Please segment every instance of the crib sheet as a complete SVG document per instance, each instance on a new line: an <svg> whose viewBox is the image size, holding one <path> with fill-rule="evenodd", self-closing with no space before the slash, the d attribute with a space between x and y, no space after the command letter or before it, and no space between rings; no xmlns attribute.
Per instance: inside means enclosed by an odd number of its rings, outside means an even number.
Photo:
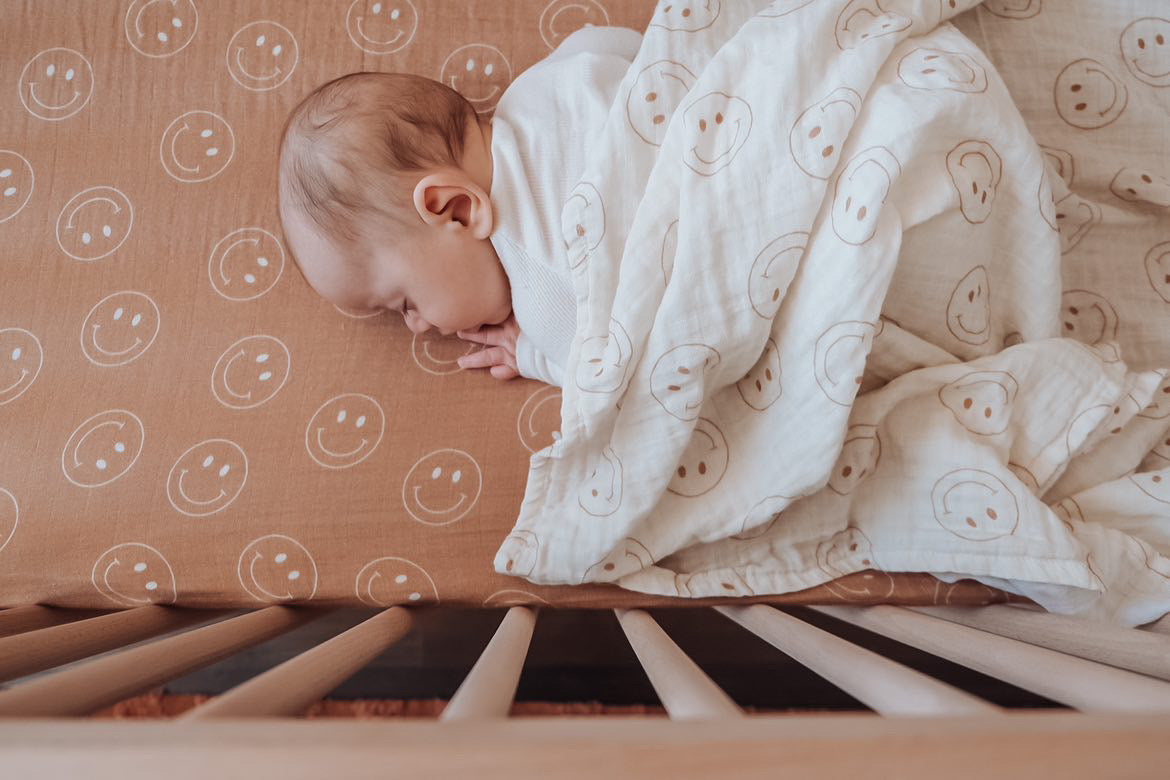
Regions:
<svg viewBox="0 0 1170 780"><path fill-rule="evenodd" d="M0 605L131 606L149 603L242 607L299 601L317 604L526 603L600 607L679 603L603 585L552 588L526 584L493 571L493 554L517 517L530 454L546 446L559 423L560 391L523 379L501 384L481 372L459 371L453 361L471 346L452 338L413 337L396 317L361 318L322 302L304 283L282 243L275 205L275 140L288 110L314 85L355 70L409 70L453 83L485 115L508 82L584 23L644 27L654 7L650 1L530 0L510 3L433 0L341 0L318 3L266 0L41 0L0 5L0 391ZM927 576L867 572L771 601L891 601L905 603L979 603L1005 596L978 583L946 584Z"/></svg>

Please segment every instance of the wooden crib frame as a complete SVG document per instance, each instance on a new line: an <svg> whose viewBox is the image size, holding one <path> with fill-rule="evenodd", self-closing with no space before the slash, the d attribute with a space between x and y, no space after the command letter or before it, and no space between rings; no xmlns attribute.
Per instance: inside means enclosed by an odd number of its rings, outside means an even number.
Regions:
<svg viewBox="0 0 1170 780"><path fill-rule="evenodd" d="M0 776L118 778L164 774L169 778L283 775L351 778L379 776L574 777L656 776L679 778L779 776L786 770L812 772L812 777L861 776L1165 777L1170 756L1170 619L1135 630L1091 623L1015 605L975 607L818 606L814 609L1070 706L1072 711L1007 711L771 607L758 605L714 608L873 709L876 714L746 715L642 609L615 609L621 627L670 717L508 718L538 612L513 606L437 721L337 721L294 718L409 632L411 609L394 606L170 721L117 721L76 719L326 615L324 610L278 605L255 610L201 610L148 606L104 614L30 606L0 611L0 682L37 675L0 693Z"/></svg>

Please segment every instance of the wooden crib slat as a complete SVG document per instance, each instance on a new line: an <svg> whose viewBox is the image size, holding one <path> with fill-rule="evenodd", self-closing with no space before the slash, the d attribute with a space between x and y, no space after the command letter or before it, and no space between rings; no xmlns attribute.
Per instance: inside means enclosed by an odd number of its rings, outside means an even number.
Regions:
<svg viewBox="0 0 1170 780"><path fill-rule="evenodd" d="M0 716L60 716L83 715L142 692L197 668L217 662L241 650L304 624L322 615L322 611L271 606L75 666L0 692Z"/></svg>
<svg viewBox="0 0 1170 780"><path fill-rule="evenodd" d="M506 718L509 714L535 625L536 611L526 607L517 606L510 608L489 643L440 716L441 721L459 721L490 718Z"/></svg>
<svg viewBox="0 0 1170 780"><path fill-rule="evenodd" d="M1170 683L961 625L904 608L889 606L858 607L836 606L818 606L813 609L950 660L1051 699L1087 712L1170 712Z"/></svg>
<svg viewBox="0 0 1170 780"><path fill-rule="evenodd" d="M60 608L41 605L28 605L0 610L0 639L10 636L51 626L98 616L106 613L106 610L88 610Z"/></svg>
<svg viewBox="0 0 1170 780"><path fill-rule="evenodd" d="M740 718L745 716L742 710L673 641L648 613L639 609L614 609L625 634L670 718L674 720L694 720Z"/></svg>
<svg viewBox="0 0 1170 780"><path fill-rule="evenodd" d="M744 607L722 606L715 609L801 663L882 715L987 715L1002 712L999 707L851 643L770 606L753 605Z"/></svg>
<svg viewBox="0 0 1170 780"><path fill-rule="evenodd" d="M1152 633L1050 613L1019 609L1004 605L990 605L977 609L950 607L925 607L911 608L916 611L999 635L1170 681L1170 638Z"/></svg>
<svg viewBox="0 0 1170 780"><path fill-rule="evenodd" d="M391 607L323 643L188 711L180 720L231 717L295 716L323 697L400 639L409 631L412 621L409 611L401 607Z"/></svg>
<svg viewBox="0 0 1170 780"><path fill-rule="evenodd" d="M210 620L229 611L191 610L152 605L123 610L20 634L0 639L0 683L141 641L150 637Z"/></svg>

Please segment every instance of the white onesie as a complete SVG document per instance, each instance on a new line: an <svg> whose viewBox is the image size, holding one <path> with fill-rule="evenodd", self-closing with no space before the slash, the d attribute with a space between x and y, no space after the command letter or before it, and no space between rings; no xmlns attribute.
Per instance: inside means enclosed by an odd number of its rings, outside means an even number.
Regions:
<svg viewBox="0 0 1170 780"><path fill-rule="evenodd" d="M563 371L576 326L576 303L560 226L561 210L584 168L591 142L599 137L618 88L641 43L641 35L632 29L616 27L587 27L570 34L552 54L520 74L500 97L492 121L493 176L490 196L495 208L495 227L490 239L510 280L513 310L521 334L515 347L520 375L562 387Z"/></svg>

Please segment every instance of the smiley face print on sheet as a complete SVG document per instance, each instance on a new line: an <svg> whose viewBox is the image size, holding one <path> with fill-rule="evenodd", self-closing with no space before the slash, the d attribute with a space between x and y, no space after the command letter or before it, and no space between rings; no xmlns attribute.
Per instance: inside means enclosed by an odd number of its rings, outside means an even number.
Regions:
<svg viewBox="0 0 1170 780"><path fill-rule="evenodd" d="M129 199L119 190L104 185L85 189L74 196L66 203L59 214L56 225L56 237L58 245L65 254L74 259L85 262L101 259L116 251L128 237L133 225L134 211Z"/></svg>
<svg viewBox="0 0 1170 780"><path fill-rule="evenodd" d="M1083 199L1075 193L1071 192L1054 204L1055 208L1055 217L1059 233L1062 254L1071 251L1102 218L1102 212L1099 206L1087 199Z"/></svg>
<svg viewBox="0 0 1170 780"><path fill-rule="evenodd" d="M814 355L814 374L819 387L833 403L843 406L850 406L860 386L867 356L871 350L877 327L872 323L856 321L845 321L831 326L817 339Z"/></svg>
<svg viewBox="0 0 1170 780"><path fill-rule="evenodd" d="M977 140L967 140L957 146L946 155L946 168L959 197L961 214L970 224L982 224L990 216L994 202L997 187L1002 177L1002 159L990 144Z"/></svg>
<svg viewBox="0 0 1170 780"><path fill-rule="evenodd" d="M1041 146L1046 165L1060 177L1067 187L1071 187L1075 177L1075 162L1070 152L1065 150L1051 147Z"/></svg>
<svg viewBox="0 0 1170 780"><path fill-rule="evenodd" d="M800 231L786 234L770 242L756 257L749 272L748 291L753 310L759 317L770 321L776 316L787 288L795 274L806 248L809 234Z"/></svg>
<svg viewBox="0 0 1170 780"><path fill-rule="evenodd" d="M541 13L539 23L541 38L549 49L555 49L570 33L588 26L608 26L610 22L608 12L598 0L551 0Z"/></svg>
<svg viewBox="0 0 1170 780"><path fill-rule="evenodd" d="M645 67L639 74L628 94L626 105L628 122L637 135L645 142L655 146L661 146L670 119L685 97L695 80L694 74L682 64L669 60L660 60Z"/></svg>
<svg viewBox="0 0 1170 780"><path fill-rule="evenodd" d="M836 181L834 198L831 215L834 233L844 242L854 245L860 245L871 239L876 231L879 214L893 183L901 175L901 167L897 159L885 147L871 147L853 157Z"/></svg>
<svg viewBox="0 0 1170 780"><path fill-rule="evenodd" d="M1061 304L1062 335L1093 347L1103 341L1115 341L1118 333L1119 319L1115 308L1102 296L1086 290L1068 290L1062 295Z"/></svg>
<svg viewBox="0 0 1170 780"><path fill-rule="evenodd" d="M144 430L141 420L134 414L125 410L115 409L98 413L81 423L70 436L62 452L61 464L64 475L73 484L79 487L92 488L103 486L123 476L137 461L144 443Z"/></svg>
<svg viewBox="0 0 1170 780"><path fill-rule="evenodd" d="M578 388L583 392L603 393L616 391L623 384L632 361L632 343L624 327L617 321L611 318L609 333L603 337L590 337L583 340L575 373L575 381Z"/></svg>
<svg viewBox="0 0 1170 780"><path fill-rule="evenodd" d="M604 517L613 514L620 506L622 501L624 474L621 460L612 448L607 447L602 450L600 457L578 490L578 504L585 512L596 517Z"/></svg>
<svg viewBox="0 0 1170 780"><path fill-rule="evenodd" d="M1170 416L1170 374L1167 374L1163 379L1159 387L1156 391L1150 402L1144 409L1139 412L1138 416L1149 419L1164 419Z"/></svg>
<svg viewBox="0 0 1170 780"><path fill-rule="evenodd" d="M1144 266L1152 288L1163 301L1170 304L1170 240L1153 246L1146 254L1144 258Z"/></svg>
<svg viewBox="0 0 1170 780"><path fill-rule="evenodd" d="M674 347L659 357L652 368L650 380L652 396L668 414L681 420L697 420L706 392L706 374L720 364L721 357L718 351L706 345L694 343Z"/></svg>
<svg viewBox="0 0 1170 780"><path fill-rule="evenodd" d="M835 28L835 36L838 47L843 50L849 50L873 39L902 32L910 28L914 22L911 18L893 9L894 3L886 2L882 0L852 0L843 9L838 17Z"/></svg>
<svg viewBox="0 0 1170 780"><path fill-rule="evenodd" d="M138 606L150 604L173 604L178 597L174 570L164 556L154 547L141 543L123 543L110 548L101 554L96 561L91 572L91 581L97 591L114 603L125 606Z"/></svg>
<svg viewBox="0 0 1170 780"><path fill-rule="evenodd" d="M299 49L296 39L288 29L275 21L261 20L246 25L236 32L229 43L226 54L227 68L233 80L242 87L255 91L265 91L277 88L286 82L297 66L299 59Z"/></svg>
<svg viewBox="0 0 1170 780"><path fill-rule="evenodd" d="M949 532L970 541L987 541L1015 533L1019 520L1018 505L1015 496L997 476L979 469L959 469L944 475L933 485L931 498L936 521Z"/></svg>
<svg viewBox="0 0 1170 780"><path fill-rule="evenodd" d="M777 343L769 337L760 358L750 371L735 384L741 397L748 406L758 411L762 411L768 408L782 395L781 366Z"/></svg>
<svg viewBox="0 0 1170 780"><path fill-rule="evenodd" d="M169 472L167 482L167 495L172 506L182 514L193 517L202 517L222 511L240 495L246 483L248 471L248 462L245 452L234 442L224 439L209 439L193 446L180 455Z"/></svg>
<svg viewBox="0 0 1170 780"><path fill-rule="evenodd" d="M862 531L854 527L847 527L818 545L816 555L818 568L836 578L863 569L875 568L876 566L871 543Z"/></svg>
<svg viewBox="0 0 1170 780"><path fill-rule="evenodd" d="M314 558L303 545L291 537L280 534L272 534L253 540L244 548L237 565L238 579L247 593L258 601L267 603L312 600L318 585L318 573Z"/></svg>
<svg viewBox="0 0 1170 780"><path fill-rule="evenodd" d="M517 430L520 441L529 452L536 452L552 444L559 435L561 423L560 409L563 395L561 389L551 386L545 386L535 392L527 398L520 411L517 420Z"/></svg>
<svg viewBox="0 0 1170 780"><path fill-rule="evenodd" d="M1170 469L1165 470L1131 474L1128 479L1145 494L1156 501L1165 504L1170 504Z"/></svg>
<svg viewBox="0 0 1170 780"><path fill-rule="evenodd" d="M405 558L387 556L370 561L358 572L355 582L355 594L362 603L370 606L385 607L402 604L430 603L435 604L440 602L435 583L431 577L421 566Z"/></svg>
<svg viewBox="0 0 1170 780"><path fill-rule="evenodd" d="M506 537L497 554L497 558L502 559L505 571L509 574L516 576L526 576L532 573L538 561L540 545L539 537L532 531L514 531Z"/></svg>
<svg viewBox="0 0 1170 780"><path fill-rule="evenodd" d="M474 458L464 451L448 448L431 452L416 462L404 479L402 497L404 506L412 518L421 523L434 526L448 525L461 519L474 508L482 491L483 481L482 471Z"/></svg>
<svg viewBox="0 0 1170 780"><path fill-rule="evenodd" d="M687 446L681 455L673 477L667 487L668 491L680 496L693 497L705 494L719 483L727 469L729 454L727 442L721 430L712 421L699 417Z"/></svg>
<svg viewBox="0 0 1170 780"><path fill-rule="evenodd" d="M19 505L14 495L5 488L0 488L0 552L10 542L19 523Z"/></svg>
<svg viewBox="0 0 1170 780"><path fill-rule="evenodd" d="M764 8L757 12L757 16L767 18L777 18L785 16L811 4L815 0L775 0Z"/></svg>
<svg viewBox="0 0 1170 780"><path fill-rule="evenodd" d="M673 271L674 262L678 244L678 220L676 219L669 224L664 234L660 256L660 265L663 275L664 285L668 285Z"/></svg>
<svg viewBox="0 0 1170 780"><path fill-rule="evenodd" d="M969 54L929 48L916 48L907 54L899 61L898 70L899 79L908 87L924 90L949 90L964 93L981 93L986 91L988 83L986 69Z"/></svg>
<svg viewBox="0 0 1170 780"><path fill-rule="evenodd" d="M35 178L31 164L21 155L13 151L0 149L0 223L4 223L21 212L31 197L34 188Z"/></svg>
<svg viewBox="0 0 1170 780"><path fill-rule="evenodd" d="M978 435L994 435L1006 431L1011 419L1013 404L1018 391L1018 383L1012 375L1001 371L979 371L966 374L939 389L939 399L952 413L957 421L967 430Z"/></svg>
<svg viewBox="0 0 1170 780"><path fill-rule="evenodd" d="M633 537L625 537L605 558L589 567L582 579L582 584L593 581L610 582L654 564L654 556L643 543Z"/></svg>
<svg viewBox="0 0 1170 780"><path fill-rule="evenodd" d="M1128 91L1124 84L1100 63L1092 59L1080 59L1071 63L1061 70L1054 84L1054 99L1057 112L1062 119L1071 126L1082 129L1097 129L1111 124L1118 119L1126 107L1128 99Z"/></svg>
<svg viewBox="0 0 1170 780"><path fill-rule="evenodd" d="M242 410L256 407L271 399L283 388L291 373L291 356L287 347L280 339L266 335L253 335L239 340L230 346L218 359L211 376L211 391L219 402L230 409Z"/></svg>
<svg viewBox="0 0 1170 780"><path fill-rule="evenodd" d="M698 99L685 109L683 116L684 125L691 145L684 153L684 163L695 172L704 176L710 176L726 167L735 157L746 142L751 131L753 122L751 109L748 103L740 98L721 92L712 92Z"/></svg>
<svg viewBox="0 0 1170 780"><path fill-rule="evenodd" d="M124 18L124 29L127 40L134 49L147 57L160 58L173 56L186 47L194 37L198 27L198 13L193 0L131 0Z"/></svg>
<svg viewBox="0 0 1170 780"><path fill-rule="evenodd" d="M570 251L568 260L570 268L577 268L600 243L605 233L606 225L605 208L600 194L594 186L588 182L582 181L575 186L562 210L561 219L562 236L566 246Z"/></svg>
<svg viewBox="0 0 1170 780"><path fill-rule="evenodd" d="M1128 25L1121 34L1120 39L1121 56L1127 68L1134 77L1145 84L1156 87L1170 87L1170 20L1154 17L1147 17L1136 20Z"/></svg>
<svg viewBox="0 0 1170 780"><path fill-rule="evenodd" d="M991 331L990 286L986 268L980 264L966 274L957 285L948 303L946 314L947 325L950 332L955 338L964 343L976 346L984 344L989 340Z"/></svg>
<svg viewBox="0 0 1170 780"><path fill-rule="evenodd" d="M285 263L285 254L281 241L270 232L258 227L245 227L232 232L217 242L210 253L208 264L208 273L211 285L220 296L233 301L248 301L260 297L273 288L282 275Z"/></svg>
<svg viewBox="0 0 1170 780"><path fill-rule="evenodd" d="M1033 17L1040 13L1042 5L1042 0L985 0L982 8L996 16L1011 19L1025 19Z"/></svg>
<svg viewBox="0 0 1170 780"><path fill-rule="evenodd" d="M861 108L861 96L854 90L842 87L834 90L821 100L804 110L797 119L789 134L789 147L794 160L803 172L817 179L828 179L838 164L841 150Z"/></svg>
<svg viewBox="0 0 1170 780"><path fill-rule="evenodd" d="M427 373L438 376L456 373L463 370L458 364L458 359L480 349L479 345L465 341L454 336L444 336L434 327L425 332L413 335L411 345L412 358L417 366Z"/></svg>
<svg viewBox="0 0 1170 780"><path fill-rule="evenodd" d="M20 99L26 110L35 117L49 121L60 121L77 114L90 100L94 87L94 76L91 64L80 52L66 48L51 48L39 52L24 67L21 73L18 86Z"/></svg>
<svg viewBox="0 0 1170 780"><path fill-rule="evenodd" d="M305 444L309 455L317 464L329 469L339 469L352 467L369 457L381 441L385 427L385 418L382 408L378 402L369 396L355 393L334 396L319 407L310 420L306 430Z"/></svg>
<svg viewBox="0 0 1170 780"><path fill-rule="evenodd" d="M352 42L359 48L368 53L378 55L394 53L406 47L414 38L418 28L419 14L412 0L354 0L347 11L346 30Z"/></svg>
<svg viewBox="0 0 1170 780"><path fill-rule="evenodd" d="M80 334L81 349L87 360L97 366L108 367L126 365L144 354L154 342L160 329L161 317L159 310L153 299L143 293L127 290L110 294L93 306L83 322Z"/></svg>
<svg viewBox="0 0 1170 780"><path fill-rule="evenodd" d="M488 44L472 43L458 48L448 55L441 66L439 80L461 94L470 102L477 113L484 114L492 111L500 95L512 80L511 66L504 54L497 48Z"/></svg>
<svg viewBox="0 0 1170 780"><path fill-rule="evenodd" d="M43 352L39 339L31 332L21 328L1 328L0 333L0 407L13 401L27 391L37 378L43 364Z"/></svg>
<svg viewBox="0 0 1170 780"><path fill-rule="evenodd" d="M171 122L163 133L160 143L160 159L166 173L180 182L195 183L211 179L226 169L234 157L235 145L234 131L221 116L211 112L198 110L184 113Z"/></svg>
<svg viewBox="0 0 1170 780"><path fill-rule="evenodd" d="M1130 203L1145 203L1160 208L1170 207L1170 178L1150 171L1132 168L1121 168L1110 183L1110 191L1119 198Z"/></svg>
<svg viewBox="0 0 1170 780"><path fill-rule="evenodd" d="M658 7L649 23L649 27L658 27L669 31L688 32L696 32L710 27L721 12L721 0L664 0Z"/></svg>
<svg viewBox="0 0 1170 780"><path fill-rule="evenodd" d="M848 495L859 483L876 470L881 456L881 442L876 426L861 424L849 426L839 455L829 476L828 485L831 490L839 495Z"/></svg>

